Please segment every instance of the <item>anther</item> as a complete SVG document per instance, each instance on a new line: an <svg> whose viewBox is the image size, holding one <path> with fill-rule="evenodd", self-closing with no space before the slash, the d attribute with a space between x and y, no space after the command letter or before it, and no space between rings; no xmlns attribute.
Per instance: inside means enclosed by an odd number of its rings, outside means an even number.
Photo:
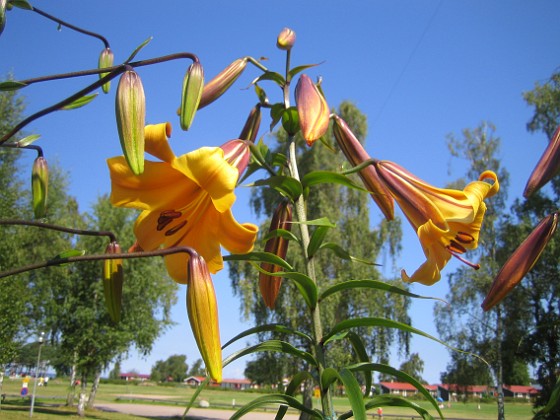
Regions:
<svg viewBox="0 0 560 420"><path fill-rule="evenodd" d="M165 236L170 236L176 233L187 224L187 221L185 220L178 225L174 227L173 227L165 232Z"/></svg>

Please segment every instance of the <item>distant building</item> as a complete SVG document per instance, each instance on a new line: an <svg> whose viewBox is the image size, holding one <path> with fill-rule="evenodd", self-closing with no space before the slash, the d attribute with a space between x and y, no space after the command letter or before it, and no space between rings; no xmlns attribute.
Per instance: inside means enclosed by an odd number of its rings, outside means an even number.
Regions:
<svg viewBox="0 0 560 420"><path fill-rule="evenodd" d="M505 397L510 397L524 399L528 399L536 397L538 395L539 391L535 388L531 386L511 385L503 385L503 392Z"/></svg>
<svg viewBox="0 0 560 420"><path fill-rule="evenodd" d="M150 380L150 375L146 374L140 374L132 372L128 373L120 373L119 378L123 380L130 381L140 381L142 382Z"/></svg>
<svg viewBox="0 0 560 420"><path fill-rule="evenodd" d="M403 382L380 382L381 392L383 394L388 394L399 395L405 397L414 395L418 394L418 389L409 383ZM422 384L434 398L437 395L438 387L434 385L430 385Z"/></svg>
<svg viewBox="0 0 560 420"><path fill-rule="evenodd" d="M247 379L223 379L221 383L217 383L211 380L210 386L214 387L218 387L226 389L242 390L251 389L252 385L251 381ZM198 386L207 378L199 376L190 376L185 379L184 382L186 385L193 386Z"/></svg>

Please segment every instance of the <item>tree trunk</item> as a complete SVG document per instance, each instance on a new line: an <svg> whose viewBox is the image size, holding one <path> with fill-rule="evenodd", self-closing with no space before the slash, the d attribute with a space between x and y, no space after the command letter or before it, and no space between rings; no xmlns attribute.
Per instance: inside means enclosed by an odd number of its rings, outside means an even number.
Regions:
<svg viewBox="0 0 560 420"><path fill-rule="evenodd" d="M303 397L303 403L306 407L311 408L313 408L313 400L312 402L313 391L312 382L311 384L309 380L304 382ZM301 412L303 413L300 413L299 420L311 420L312 416L306 413Z"/></svg>
<svg viewBox="0 0 560 420"><path fill-rule="evenodd" d="M70 378L70 384L67 396L66 405L67 406L73 406L75 396L76 376L76 365L75 363L77 355L78 354L74 353L74 362L72 366Z"/></svg>
<svg viewBox="0 0 560 420"><path fill-rule="evenodd" d="M78 404L77 413L80 417L85 417L86 394L86 375L82 375L82 380L80 388L80 392Z"/></svg>
<svg viewBox="0 0 560 420"><path fill-rule="evenodd" d="M96 397L96 393L98 389L101 375L101 371L99 369L95 374L94 381L93 381L90 393L87 404L87 409L92 409L94 406L95 399Z"/></svg>
<svg viewBox="0 0 560 420"><path fill-rule="evenodd" d="M499 304L496 311L497 321L496 327L497 345L496 372L497 386L497 390L498 420L505 420L505 410L503 390L503 373L502 350L502 329L501 308Z"/></svg>

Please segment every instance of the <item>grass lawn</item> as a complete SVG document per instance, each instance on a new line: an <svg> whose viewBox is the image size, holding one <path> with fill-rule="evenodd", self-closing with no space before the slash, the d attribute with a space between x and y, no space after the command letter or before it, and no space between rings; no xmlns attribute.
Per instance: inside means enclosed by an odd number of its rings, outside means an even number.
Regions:
<svg viewBox="0 0 560 420"><path fill-rule="evenodd" d="M96 403L109 402L167 404L186 406L194 391L192 388L180 386L161 386L152 384L138 385L132 383L128 385L101 384L96 399ZM49 382L48 387L37 387L37 392L33 418L39 420L48 420L63 416L67 419L79 419L75 407L64 407L68 387L66 382L56 379ZM5 377L1 393L8 395L1 407L0 418L6 420L29 418L30 397L23 399L19 395L22 380L11 380ZM197 400L207 400L212 408L231 408L234 400L237 407L249 402L263 394L251 392L204 389ZM496 404L480 404L480 409L477 403L455 403L450 407L445 407L442 411L445 417L474 420L494 419L498 416ZM525 420L532 418L532 406L528 403L506 403L506 419L511 420ZM140 419L145 417L128 416L121 414L90 410L85 418L101 420L131 419ZM394 407L383 407L383 414L392 419L410 419L417 413L409 409ZM345 398L335 398L334 403L337 411L344 412L350 408ZM437 413L430 404L424 401L417 401L419 405L429 410L432 415L437 418ZM317 408L321 406L317 399L314 403ZM31 394L33 387L33 380L29 386Z"/></svg>

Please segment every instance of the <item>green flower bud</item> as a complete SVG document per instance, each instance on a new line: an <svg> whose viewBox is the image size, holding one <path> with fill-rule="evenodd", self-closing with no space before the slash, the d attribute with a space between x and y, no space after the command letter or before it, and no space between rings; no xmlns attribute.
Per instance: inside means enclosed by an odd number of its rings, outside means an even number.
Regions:
<svg viewBox="0 0 560 420"><path fill-rule="evenodd" d="M105 68L113 66L114 58L113 53L110 48L105 48L101 53L99 57L98 64L99 69ZM108 83L103 84L102 89L104 93L109 93L110 87L110 82L106 82ZM99 74L100 79L109 74L108 72L104 72Z"/></svg>
<svg viewBox="0 0 560 420"><path fill-rule="evenodd" d="M126 70L120 78L117 89L116 98L116 111L117 127L120 141L123 152L129 166L133 173L138 175L144 172L144 142L145 110L145 99L143 87L139 75L133 70Z"/></svg>
<svg viewBox="0 0 560 420"><path fill-rule="evenodd" d="M32 170L32 203L34 214L37 219L44 217L46 213L48 193L48 167L46 159L42 156L40 156L35 159Z"/></svg>
<svg viewBox="0 0 560 420"><path fill-rule="evenodd" d="M189 257L187 273L188 277L188 281L186 301L188 315L194 337L206 367L212 379L219 383L222 381L222 356L218 318L218 312L216 296L209 270L205 260L195 252Z"/></svg>
<svg viewBox="0 0 560 420"><path fill-rule="evenodd" d="M204 75L202 65L195 61L188 69L183 81L183 86L180 113L180 122L182 130L189 130L200 102L204 84Z"/></svg>
<svg viewBox="0 0 560 420"><path fill-rule="evenodd" d="M124 281L123 272L122 259L107 259L104 261L103 274L103 281L105 301L106 307L111 317L114 322L119 322L121 317L122 295L123 279ZM106 247L105 253L110 254L120 254L121 250L120 246L115 240Z"/></svg>
<svg viewBox="0 0 560 420"><path fill-rule="evenodd" d="M293 46L295 43L296 39L296 35L294 31L288 28L284 28L280 33L278 36L277 41L277 47L282 50L290 50Z"/></svg>

